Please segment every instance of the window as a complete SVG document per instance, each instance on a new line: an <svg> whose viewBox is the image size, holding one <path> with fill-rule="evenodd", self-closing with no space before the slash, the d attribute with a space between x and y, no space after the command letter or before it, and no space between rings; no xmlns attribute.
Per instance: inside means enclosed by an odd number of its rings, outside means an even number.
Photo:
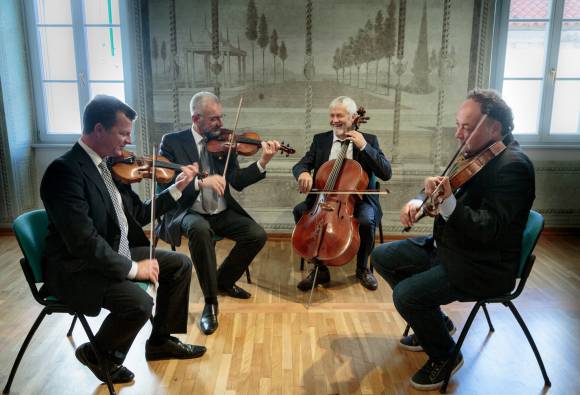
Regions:
<svg viewBox="0 0 580 395"><path fill-rule="evenodd" d="M499 2L496 22L497 32L492 63L492 87L502 92L503 96L514 112L514 132L520 141L540 145L580 145L580 0L512 0Z"/></svg>
<svg viewBox="0 0 580 395"><path fill-rule="evenodd" d="M41 142L69 142L77 139L82 130L82 111L87 102L97 94L110 94L125 102L127 89L124 70L122 38L124 27L121 22L125 11L119 7L119 0L26 0L26 7L31 49L33 78Z"/></svg>

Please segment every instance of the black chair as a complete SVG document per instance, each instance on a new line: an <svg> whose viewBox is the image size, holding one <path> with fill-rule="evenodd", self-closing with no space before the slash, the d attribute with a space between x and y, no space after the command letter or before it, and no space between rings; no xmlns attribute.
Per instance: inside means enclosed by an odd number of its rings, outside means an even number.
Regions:
<svg viewBox="0 0 580 395"><path fill-rule="evenodd" d="M379 233L379 238L380 244L384 244L384 238L382 226L382 221L380 221L377 225ZM372 178L370 183L369 181L369 185L374 185L376 190L380 190L380 183L374 174ZM305 261L303 257L301 257L300 264L300 271L304 270ZM370 267L371 272L375 272L371 262Z"/></svg>
<svg viewBox="0 0 580 395"><path fill-rule="evenodd" d="M48 219L45 210L36 210L21 215L13 222L13 229L17 240L24 256L20 261L21 266L30 289L35 300L44 307L36 319L25 339L18 353L3 391L4 395L8 393L21 360L29 344L37 329L45 317L54 313L65 313L73 315L75 320L78 318L82 325L97 357L99 365L103 366L104 358L95 346L95 338L84 315L72 309L52 296L44 295L38 288L44 281L41 262L45 247L45 238L47 233ZM105 373L107 386L110 394L114 395L115 392L108 369L102 369Z"/></svg>
<svg viewBox="0 0 580 395"><path fill-rule="evenodd" d="M519 281L517 287L512 292L500 297L471 300L459 300L462 302L476 302L470 313L451 356L452 362L456 359L467 334L480 307L483 309L489 328L490 332L494 332L494 328L485 304L494 303L500 303L509 308L523 331L533 351L538 363L546 386L550 388L551 384L539 352L530 332L521 316L512 301L520 295L524 288L536 258L532 253L543 229L544 223L543 217L531 209L523 235L519 269L516 277ZM440 389L440 393L445 393L447 388L453 366L450 363L443 384ZM408 333L410 328L408 324L403 335L405 337Z"/></svg>

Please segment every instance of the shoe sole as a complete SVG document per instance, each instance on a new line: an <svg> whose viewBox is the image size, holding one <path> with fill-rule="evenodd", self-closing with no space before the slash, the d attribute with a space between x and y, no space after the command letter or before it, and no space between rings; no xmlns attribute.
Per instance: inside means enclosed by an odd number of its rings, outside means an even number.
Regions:
<svg viewBox="0 0 580 395"><path fill-rule="evenodd" d="M411 385L416 389L426 391L439 389L443 384L444 379L440 382L432 384L427 384L425 385L416 383L412 381L412 378L409 379ZM449 379L449 381L457 371L463 366L464 360L462 359L459 364L455 367L454 368L451 373Z"/></svg>
<svg viewBox="0 0 580 395"><path fill-rule="evenodd" d="M412 346L404 344L400 341L399 344L400 347L409 351L418 352L423 351L422 345ZM456 332L456 327L453 327L452 331L448 333L451 335L449 336L453 336Z"/></svg>

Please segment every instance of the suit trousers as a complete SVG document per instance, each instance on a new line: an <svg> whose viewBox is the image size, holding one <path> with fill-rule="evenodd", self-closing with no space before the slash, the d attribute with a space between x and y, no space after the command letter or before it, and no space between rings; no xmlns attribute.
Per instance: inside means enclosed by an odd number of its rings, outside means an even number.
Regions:
<svg viewBox="0 0 580 395"><path fill-rule="evenodd" d="M253 219L231 209L227 209L219 213L212 215L200 214L190 209L188 214L184 216L181 224L182 234L188 237L188 244L192 260L196 270L200 285L207 303L217 303L217 289L230 289L243 274L254 258L263 247L267 239L267 235L263 228L256 223ZM215 234L235 241L235 245L218 269L213 238Z"/></svg>
<svg viewBox="0 0 580 395"><path fill-rule="evenodd" d="M436 249L433 245L432 240L425 242L425 238L416 238L386 243L374 249L371 255L371 263L375 269L390 285L393 290L393 302L398 311L413 329L423 348L429 357L435 360L444 360L450 357L455 343L449 333L445 323L445 318L439 306L444 305L468 296L450 284L446 270L438 258Z"/></svg>
<svg viewBox="0 0 580 395"><path fill-rule="evenodd" d="M357 255L357 271L361 271L366 269L369 256L374 247L375 237L375 231L377 222L376 218L375 211L372 205L364 201L358 201L355 207L354 215L359 223L360 246ZM293 212L295 223L297 223L301 218L310 208L305 200L294 207Z"/></svg>
<svg viewBox="0 0 580 395"><path fill-rule="evenodd" d="M152 298L134 282L129 280L109 283L105 291L102 307L110 311L95 336L99 348L107 354L112 361L120 364L125 358L136 336L140 330L151 317L153 304ZM191 261L186 255L170 251L156 250L155 257L158 261L160 270L159 277L159 284L156 301L156 311L153 322L152 336L162 336L174 333L186 333L187 329L189 296L192 268ZM137 261L149 258L149 247L130 248L133 261Z"/></svg>

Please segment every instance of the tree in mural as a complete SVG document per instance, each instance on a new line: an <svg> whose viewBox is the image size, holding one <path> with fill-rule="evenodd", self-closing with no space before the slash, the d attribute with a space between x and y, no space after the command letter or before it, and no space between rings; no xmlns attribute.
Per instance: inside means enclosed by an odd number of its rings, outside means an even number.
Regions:
<svg viewBox="0 0 580 395"><path fill-rule="evenodd" d="M384 18L381 10L378 10L375 17L374 32L374 38L375 58L374 56L375 64L375 91L378 87L379 63L382 58L385 55L382 53L384 46L383 40L386 40L383 34L384 26Z"/></svg>
<svg viewBox="0 0 580 395"><path fill-rule="evenodd" d="M246 20L246 28L245 35L247 39L251 42L252 54L252 82L255 82L254 67L254 56L255 42L258 36L257 26L258 24L258 15L256 6L254 0L249 0L247 9Z"/></svg>
<svg viewBox="0 0 580 395"><path fill-rule="evenodd" d="M434 88L429 81L429 57L427 31L427 19L426 0L425 0L424 4L419 36L419 40L416 51L412 69L413 76L410 82L406 87L409 92L419 94L426 94L432 92Z"/></svg>
<svg viewBox="0 0 580 395"><path fill-rule="evenodd" d="M436 71L438 68L439 67L438 62L438 58L437 53L435 49L432 49L431 54L429 60L430 71Z"/></svg>
<svg viewBox="0 0 580 395"><path fill-rule="evenodd" d="M152 44L152 57L154 61L154 73L158 73L158 66L159 50L158 43L156 37L153 37Z"/></svg>
<svg viewBox="0 0 580 395"><path fill-rule="evenodd" d="M273 81L276 82L276 58L279 52L278 37L276 29L273 29L270 38L269 49L273 56Z"/></svg>
<svg viewBox="0 0 580 395"><path fill-rule="evenodd" d="M279 52L278 56L279 56L282 62L282 78L284 82L285 80L285 62L288 56L287 49L284 41L281 41Z"/></svg>
<svg viewBox="0 0 580 395"><path fill-rule="evenodd" d="M376 56L374 36L374 28L373 24L369 18L365 25L364 30L362 34L362 61L366 64L365 90L368 86L369 72L369 63L374 60Z"/></svg>
<svg viewBox="0 0 580 395"><path fill-rule="evenodd" d="M262 50L262 85L265 81L265 49L269 42L268 31L268 27L265 15L261 14L259 21L258 30L258 35L257 42Z"/></svg>
<svg viewBox="0 0 580 395"><path fill-rule="evenodd" d="M166 72L166 67L167 51L165 39L162 43L160 51L160 56L162 60L163 64L163 71Z"/></svg>
<svg viewBox="0 0 580 395"><path fill-rule="evenodd" d="M357 88L360 87L360 69L362 65L365 61L364 57L365 53L365 37L363 29L359 29L359 30L355 39L355 45L353 48L353 58L357 71Z"/></svg>
<svg viewBox="0 0 580 395"><path fill-rule="evenodd" d="M341 55L340 56L341 61L342 77L342 83L345 84L345 71L347 67L348 59L348 47L347 43L343 43L343 44L340 51Z"/></svg>
<svg viewBox="0 0 580 395"><path fill-rule="evenodd" d="M452 79L453 74L453 70L456 66L456 52L455 47L456 46L452 45L449 52L447 60L447 66L449 69L449 77L451 77Z"/></svg>
<svg viewBox="0 0 580 395"><path fill-rule="evenodd" d="M339 82L339 76L338 72L341 67L341 50L338 48L336 48L333 58L332 68L335 70L336 75L336 79L337 85Z"/></svg>
<svg viewBox="0 0 580 395"><path fill-rule="evenodd" d="M395 54L396 46L396 21L395 16L396 8L395 1L391 0L387 9L387 16L384 21L382 37L381 41L383 54L387 59L387 70L386 93L388 97L390 94L391 60Z"/></svg>

